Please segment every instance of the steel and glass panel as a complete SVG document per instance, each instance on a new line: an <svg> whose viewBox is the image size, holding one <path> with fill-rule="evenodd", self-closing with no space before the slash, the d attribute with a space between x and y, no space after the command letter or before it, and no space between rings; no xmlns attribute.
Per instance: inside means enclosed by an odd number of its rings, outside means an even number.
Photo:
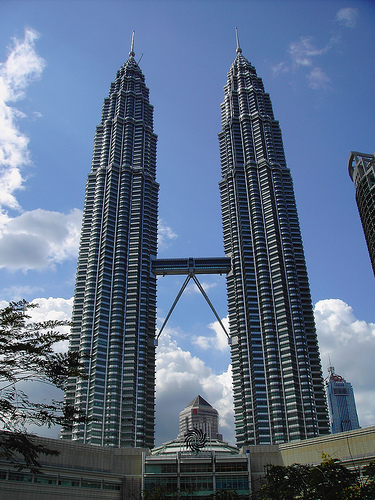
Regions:
<svg viewBox="0 0 375 500"><path fill-rule="evenodd" d="M86 443L122 447L153 447L154 435L155 349L154 342L156 319L156 278L151 271L151 259L156 257L157 241L158 185L155 180L156 168L156 137L153 131L153 109L149 102L149 93L142 73L132 54L129 59L118 72L103 106L101 122L96 131L91 172L87 181L72 321L72 336L70 348L85 356L87 378L69 380L66 390L66 401L74 404L86 413L89 419L88 424L75 424L72 430L64 430L63 437Z"/></svg>
<svg viewBox="0 0 375 500"><path fill-rule="evenodd" d="M329 409L331 430L332 433L344 432L360 428L353 388L351 384L341 377L332 373L326 381L326 390Z"/></svg>
<svg viewBox="0 0 375 500"><path fill-rule="evenodd" d="M271 101L253 67L238 50L238 54L229 72L222 107L222 131L219 136L222 172L222 179L220 183L225 254L232 257L232 271L227 278L228 306L229 310L236 432L238 445L278 443L311 437L328 431L328 424L321 369L304 255L291 175L285 161L280 127L273 115Z"/></svg>

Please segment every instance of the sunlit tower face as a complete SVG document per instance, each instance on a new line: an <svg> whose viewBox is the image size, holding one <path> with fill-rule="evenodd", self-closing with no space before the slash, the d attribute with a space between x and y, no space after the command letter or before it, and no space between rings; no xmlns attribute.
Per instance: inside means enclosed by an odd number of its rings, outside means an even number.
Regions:
<svg viewBox="0 0 375 500"><path fill-rule="evenodd" d="M220 184L225 255L232 256L232 271L227 278L227 285L233 378L236 433L238 445L278 443L317 436L328 432L328 422L321 368L308 280L291 175L286 165L279 123L274 118L271 101L253 67L243 56L237 43L237 56L230 69L224 91L224 101L221 106L222 130L219 135L222 175Z"/></svg>
<svg viewBox="0 0 375 500"><path fill-rule="evenodd" d="M73 429L64 431L62 437L85 443L121 447L153 447L154 440L155 347L154 342L156 322L156 278L151 271L151 260L157 252L158 185L156 181L156 136L153 132L153 108L149 102L149 91L145 84L145 79L135 59L132 41L129 58L117 73L115 81L110 86L109 95L104 101L101 121L96 131L91 172L87 182L74 301L71 349L86 355L87 379L70 379L66 389L66 401L74 404L87 414L90 423L74 425Z"/></svg>

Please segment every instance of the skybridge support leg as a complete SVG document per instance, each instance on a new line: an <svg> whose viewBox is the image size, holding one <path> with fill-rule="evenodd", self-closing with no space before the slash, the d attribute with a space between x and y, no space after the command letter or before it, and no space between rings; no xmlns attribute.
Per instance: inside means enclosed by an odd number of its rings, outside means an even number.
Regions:
<svg viewBox="0 0 375 500"><path fill-rule="evenodd" d="M214 307L204 289L200 283L195 275L193 273L192 277L198 288L202 294L215 316L223 330L226 335L228 339L229 342L230 338L223 324Z"/></svg>
<svg viewBox="0 0 375 500"><path fill-rule="evenodd" d="M159 338L166 324L176 305L192 276L188 275L183 284L172 305L166 317L158 334L156 338L156 345Z"/></svg>
<svg viewBox="0 0 375 500"><path fill-rule="evenodd" d="M181 296L184 291L189 283L190 279L194 279L193 280L202 294L215 316L217 320L222 328L228 340L228 344L231 344L231 339L213 305L201 284L193 272L191 272L187 277L184 282L171 307L163 323L155 340L155 345L158 345L158 340L171 315Z"/></svg>

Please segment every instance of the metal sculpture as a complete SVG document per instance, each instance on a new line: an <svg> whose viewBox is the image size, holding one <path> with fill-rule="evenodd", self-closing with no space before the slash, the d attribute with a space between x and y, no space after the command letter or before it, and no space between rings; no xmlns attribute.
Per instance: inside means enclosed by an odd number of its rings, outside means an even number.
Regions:
<svg viewBox="0 0 375 500"><path fill-rule="evenodd" d="M188 448L192 451L196 453L198 453L203 448L204 448L207 442L207 434L202 431L201 429L193 428L193 429L186 431L188 432L184 435L185 439L185 443Z"/></svg>

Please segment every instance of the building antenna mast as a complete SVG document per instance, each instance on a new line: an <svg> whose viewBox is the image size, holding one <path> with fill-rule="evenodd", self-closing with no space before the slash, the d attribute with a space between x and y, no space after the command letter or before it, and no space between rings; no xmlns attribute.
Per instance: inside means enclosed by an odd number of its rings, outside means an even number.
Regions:
<svg viewBox="0 0 375 500"><path fill-rule="evenodd" d="M129 54L130 57L134 57L135 56L134 47L134 37L135 31L133 30L132 32L131 47Z"/></svg>
<svg viewBox="0 0 375 500"><path fill-rule="evenodd" d="M240 47L238 33L237 27L235 27L236 37L236 41L237 45L236 52L237 54L242 53L242 49Z"/></svg>

